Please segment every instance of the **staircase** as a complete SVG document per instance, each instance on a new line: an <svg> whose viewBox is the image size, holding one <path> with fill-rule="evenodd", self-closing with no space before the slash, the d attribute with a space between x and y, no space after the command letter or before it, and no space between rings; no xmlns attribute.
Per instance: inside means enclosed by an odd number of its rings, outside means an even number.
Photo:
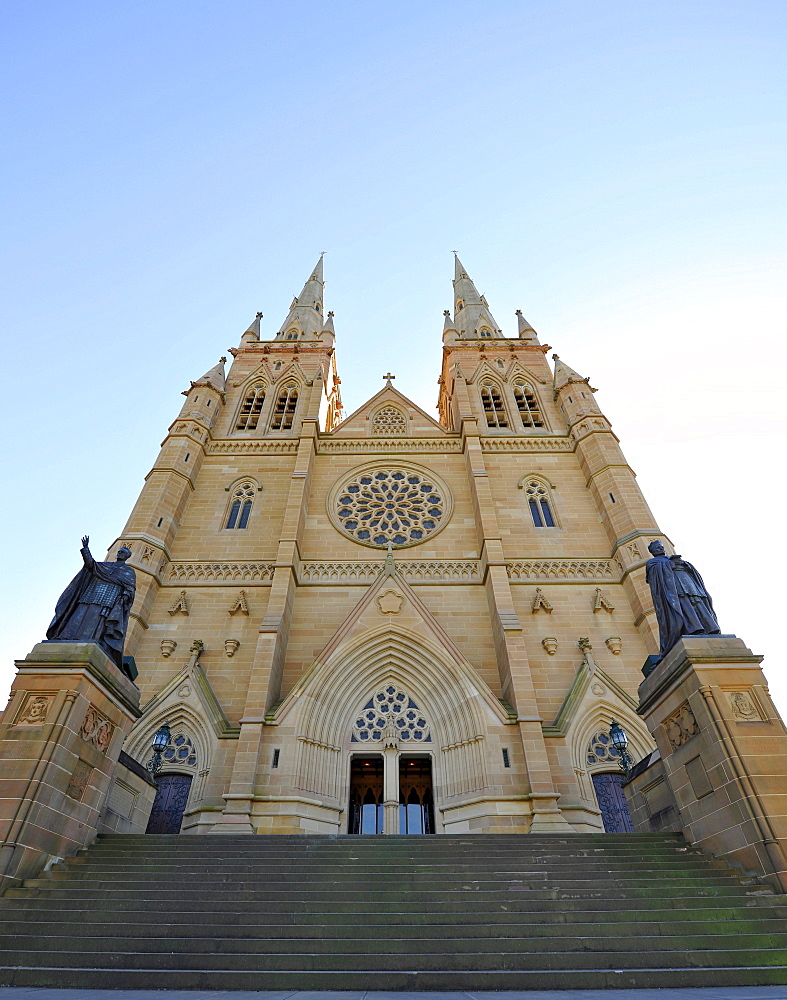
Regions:
<svg viewBox="0 0 787 1000"><path fill-rule="evenodd" d="M787 984L787 899L688 846L679 835L582 835L383 837L317 836L114 836L105 836L82 855L0 897L0 985L53 987L289 990L511 990Z"/></svg>

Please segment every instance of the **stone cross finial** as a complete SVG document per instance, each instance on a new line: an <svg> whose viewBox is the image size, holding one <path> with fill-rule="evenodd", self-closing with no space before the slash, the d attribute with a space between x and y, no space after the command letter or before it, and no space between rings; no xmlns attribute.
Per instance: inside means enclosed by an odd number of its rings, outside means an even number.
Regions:
<svg viewBox="0 0 787 1000"><path fill-rule="evenodd" d="M389 385L390 385L391 380L395 380L396 376L389 373L386 374L382 377L387 380Z"/></svg>

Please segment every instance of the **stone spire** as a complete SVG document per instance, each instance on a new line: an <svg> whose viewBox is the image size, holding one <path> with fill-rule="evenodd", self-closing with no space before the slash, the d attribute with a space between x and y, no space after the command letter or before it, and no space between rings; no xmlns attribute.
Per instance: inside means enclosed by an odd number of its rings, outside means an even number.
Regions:
<svg viewBox="0 0 787 1000"><path fill-rule="evenodd" d="M522 314L521 310L517 310L516 313L518 325L518 337L522 340L537 344L539 343L537 334L534 329Z"/></svg>
<svg viewBox="0 0 787 1000"><path fill-rule="evenodd" d="M444 318L443 343L445 344L456 339L458 332L453 321L449 310L444 310Z"/></svg>
<svg viewBox="0 0 787 1000"><path fill-rule="evenodd" d="M305 283L301 292L292 302L289 313L276 337L277 340L296 339L291 334L297 332L299 340L312 340L319 339L319 335L323 329L323 297L324 293L323 256L321 255L310 276Z"/></svg>
<svg viewBox="0 0 787 1000"><path fill-rule="evenodd" d="M502 332L490 311L486 300L477 290L457 255L455 253L454 306L454 325L462 339L471 339L488 336L501 338Z"/></svg>
<svg viewBox="0 0 787 1000"><path fill-rule="evenodd" d="M559 391L562 387L572 382L580 382L589 384L589 380L581 376L574 370L564 363L556 353L551 356L555 362L555 366L553 388L555 392Z"/></svg>
<svg viewBox="0 0 787 1000"><path fill-rule="evenodd" d="M224 368L226 357L221 357L217 364L196 381L191 383L191 387L207 385L213 388L220 393L224 393L226 382Z"/></svg>
<svg viewBox="0 0 787 1000"><path fill-rule="evenodd" d="M334 313L329 311L325 320L322 325L322 329L320 339L324 342L332 344L335 342Z"/></svg>
<svg viewBox="0 0 787 1000"><path fill-rule="evenodd" d="M263 315L262 312L257 312L255 318L251 323L242 336L241 341L243 343L255 343L259 341L260 337L260 323Z"/></svg>

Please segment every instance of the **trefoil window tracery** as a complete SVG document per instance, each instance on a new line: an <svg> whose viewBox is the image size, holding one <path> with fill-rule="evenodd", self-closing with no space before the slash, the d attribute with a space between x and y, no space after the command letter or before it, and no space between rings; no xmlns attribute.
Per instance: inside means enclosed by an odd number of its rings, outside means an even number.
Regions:
<svg viewBox="0 0 787 1000"><path fill-rule="evenodd" d="M256 489L252 483L246 482L237 485L233 491L225 525L225 529L243 529L247 527L252 508L254 496Z"/></svg>
<svg viewBox="0 0 787 1000"><path fill-rule="evenodd" d="M428 721L415 702L404 689L390 681L369 700L353 724L351 742L365 743L370 744L381 741L385 727L392 725L396 731L397 737L401 742L415 744L432 742Z"/></svg>
<svg viewBox="0 0 787 1000"><path fill-rule="evenodd" d="M556 527L555 521L549 499L547 485L535 479L525 481L525 492L534 526L538 528L547 527L547 528Z"/></svg>

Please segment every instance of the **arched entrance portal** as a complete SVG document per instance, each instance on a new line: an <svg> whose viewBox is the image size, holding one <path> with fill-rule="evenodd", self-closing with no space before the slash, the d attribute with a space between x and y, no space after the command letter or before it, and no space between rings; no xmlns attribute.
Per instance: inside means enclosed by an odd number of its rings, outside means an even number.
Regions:
<svg viewBox="0 0 787 1000"><path fill-rule="evenodd" d="M394 747L389 747L384 754L365 757L355 756L351 759L349 816L348 833L371 835L386 833L415 834L433 834L435 830L431 758L427 756L403 756ZM388 822L386 827L386 805Z"/></svg>

